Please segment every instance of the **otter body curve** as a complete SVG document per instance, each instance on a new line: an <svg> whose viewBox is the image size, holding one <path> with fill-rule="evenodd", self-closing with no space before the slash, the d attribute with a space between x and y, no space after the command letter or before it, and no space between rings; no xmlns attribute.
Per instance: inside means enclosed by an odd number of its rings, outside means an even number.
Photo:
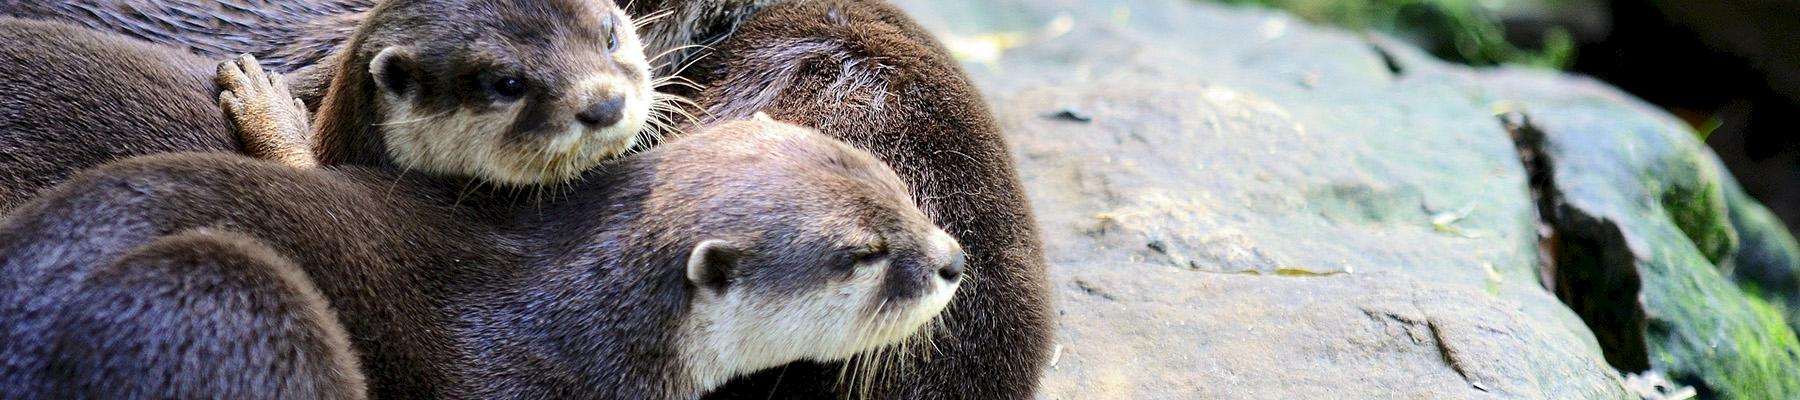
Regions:
<svg viewBox="0 0 1800 400"><path fill-rule="evenodd" d="M149 44L63 24L0 18L0 69L6 72L0 79L0 132L0 215L42 191L65 180L81 170L114 160L135 156L182 151L237 152L241 150L228 121L212 98L217 94L213 62L160 45Z"/></svg>
<svg viewBox="0 0 1800 400"><path fill-rule="evenodd" d="M365 367L372 397L691 399L735 376L801 359L836 360L912 338L949 300L961 276L961 249L917 209L896 176L867 154L804 129L770 122L739 122L620 161L572 188L568 197L537 204L490 192L461 193L429 178L402 178L367 169L300 170L229 155L173 154L127 160L90 171L17 210L0 228L0 301L0 331L15 339L0 344L0 378L21 397L68 393L170 395L219 388L253 397L308 394L235 382L244 375L272 377L254 382L327 382L312 388L356 388L355 361ZM163 300L122 313L105 311L110 299L131 294ZM176 361L197 359L237 367L208 376ZM157 273L155 290L116 275ZM247 297L277 299L274 306L230 302ZM204 327L244 334L180 335ZM715 187L715 179L734 179L742 186ZM204 282L261 282L266 288ZM104 326L140 326L145 328L109 332ZM333 315L346 333L332 335ZM78 367L144 365L137 369ZM144 339L142 346L112 345Z"/></svg>

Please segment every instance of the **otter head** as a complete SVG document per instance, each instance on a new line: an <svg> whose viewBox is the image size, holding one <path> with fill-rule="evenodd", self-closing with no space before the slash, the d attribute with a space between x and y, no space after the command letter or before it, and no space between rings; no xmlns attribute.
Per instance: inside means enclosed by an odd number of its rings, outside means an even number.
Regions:
<svg viewBox="0 0 1800 400"><path fill-rule="evenodd" d="M667 198L697 212L698 236L691 238L685 276L692 291L689 317L683 328L681 350L701 387L719 384L733 376L801 360L836 361L914 338L948 304L964 276L964 254L958 242L921 211L896 173L871 154L807 129L766 120L733 122L664 146L665 157L706 161L668 163L681 170L659 171L659 187L668 187Z"/></svg>
<svg viewBox="0 0 1800 400"><path fill-rule="evenodd" d="M654 93L648 64L631 19L610 1L554 0L419 0L389 2L374 10L355 50L374 98L373 134L390 162L401 168L451 175L473 177L496 183L522 185L562 182L633 147L650 113Z"/></svg>

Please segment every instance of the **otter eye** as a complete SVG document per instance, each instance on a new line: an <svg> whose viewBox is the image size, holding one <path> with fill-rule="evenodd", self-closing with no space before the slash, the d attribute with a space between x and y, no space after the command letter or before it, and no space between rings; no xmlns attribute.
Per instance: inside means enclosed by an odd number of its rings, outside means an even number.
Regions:
<svg viewBox="0 0 1800 400"><path fill-rule="evenodd" d="M614 52L618 50L619 42L617 31L617 16L609 16L604 23L604 27L607 38L607 48L608 52Z"/></svg>
<svg viewBox="0 0 1800 400"><path fill-rule="evenodd" d="M889 252L885 245L873 245L854 251L853 255L857 264L867 264L877 262L887 257Z"/></svg>
<svg viewBox="0 0 1800 400"><path fill-rule="evenodd" d="M527 83L522 79L517 77L500 75L491 77L485 81L486 89L490 92L497 98L503 101L510 101L515 100L523 96L528 89Z"/></svg>

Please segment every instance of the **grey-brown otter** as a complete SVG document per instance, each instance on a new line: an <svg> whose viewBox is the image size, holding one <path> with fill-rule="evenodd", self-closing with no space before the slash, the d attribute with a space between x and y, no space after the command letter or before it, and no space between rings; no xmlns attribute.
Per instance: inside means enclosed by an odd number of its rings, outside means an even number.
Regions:
<svg viewBox="0 0 1800 400"><path fill-rule="evenodd" d="M286 383L330 381L312 374L285 379L233 380L232 375L308 374L307 366L342 354L286 330L251 328L288 325L335 310L365 368L371 397L690 399L738 375L798 360L837 360L910 338L950 301L962 274L962 250L918 209L897 176L871 155L806 129L765 120L728 123L602 167L571 187L572 194L539 206L512 201L501 190L463 196L430 176L404 177L357 167L302 170L225 155L178 154L129 160L88 172L23 207L0 227L0 289L0 380L0 398L29 398L108 393L111 387L145 387L152 396L236 383L230 393L279 394ZM258 290L295 269L334 310L306 301L305 290ZM148 286L160 287L123 308L95 307L94 297ZM190 332L208 326L242 335L167 340L162 332ZM175 361L202 359L220 368L185 368ZM245 291L274 306L242 305ZM161 329L115 331L110 326L143 326ZM95 366L150 365L126 371ZM113 270L149 278L121 279Z"/></svg>
<svg viewBox="0 0 1800 400"><path fill-rule="evenodd" d="M926 210L968 248L973 285L960 292L936 337L934 355L909 362L914 367L886 378L888 384L873 395L892 398L1030 398L1037 386L1038 374L1049 363L1054 317L1041 247L1032 215L998 127L973 84L935 40L897 8L879 0L740 1L736 0L638 1L629 8L634 15L648 15L662 9L705 10L715 6L722 11L695 14L732 16L689 27L662 28L695 33L688 43L715 43L701 63L685 70L683 76L711 87L697 99L701 106L734 118L763 109L783 120L810 126L874 152L902 174ZM783 398L838 398L849 389L836 384L841 365L802 363L741 379L708 397L763 399L774 393ZM72 20L191 20L192 14L134 5L142 15L114 12L65 12L53 17ZM208 32L167 32L143 38L196 48L218 43ZM101 4L140 4L152 0L76 0L64 3ZM650 55L667 51L653 33L645 38ZM272 29L256 24L230 28L233 35ZM287 12L281 8L245 4L270 15ZM265 53L254 49L234 49L220 54ZM226 4L251 3L255 0L224 0ZM300 83L295 89L305 98L308 90ZM311 65L301 61L285 68ZM661 28L654 21L646 32Z"/></svg>
<svg viewBox="0 0 1800 400"><path fill-rule="evenodd" d="M243 54L255 54L273 71L287 73L295 87L295 94L315 108L334 74L328 56L340 52L379 0L224 0L204 2L172 2L156 0L74 0L49 2L33 0L0 0L0 15L31 19L63 21L102 31L115 32L151 42L178 46L205 57L222 59ZM659 59L653 71L659 75L674 74L700 55L705 46L716 44L730 33L737 24L760 9L783 0L633 0L625 5L627 13L662 21L646 26L642 34L645 51Z"/></svg>
<svg viewBox="0 0 1800 400"><path fill-rule="evenodd" d="M949 53L901 11L883 0L811 0L776 3L747 18L701 62L690 69L690 78L707 88L694 98L712 117L728 120L763 111L783 121L811 127L871 151L898 171L926 212L968 248L970 282L949 307L931 350L904 354L903 368L884 369L878 379L850 382L863 388L837 383L842 364L799 363L735 382L708 398L764 399L772 392L786 398L840 398L850 396L899 399L1029 399L1034 395L1042 369L1049 363L1055 318L1037 228L1002 134L976 88Z"/></svg>
<svg viewBox="0 0 1800 400"><path fill-rule="evenodd" d="M382 165L514 185L560 183L601 162L624 153L636 143L656 97L647 63L630 18L610 2L578 0L396 0L383 2L367 12L363 24L336 57L334 75L312 124L321 164Z"/></svg>
<svg viewBox="0 0 1800 400"><path fill-rule="evenodd" d="M0 66L10 77L0 81L0 105L14 112L0 124L0 149L15 149L0 156L8 169L0 178L12 192L0 196L0 212L82 168L133 155L184 150L241 151L280 161L312 160L311 153L267 155L266 150L315 147L326 164L349 163L472 177L499 184L559 183L634 146L657 96L629 18L607 2L572 0L409 0L389 2L368 16L338 67L354 73L333 75L334 96L318 114L317 146L271 146L253 136L239 144L216 106L188 101L187 97L214 98L214 63L174 50L64 25L8 19L0 29ZM108 144L132 135L148 135L152 140ZM139 103L114 101L111 97L152 100ZM446 15L466 16L452 22Z"/></svg>

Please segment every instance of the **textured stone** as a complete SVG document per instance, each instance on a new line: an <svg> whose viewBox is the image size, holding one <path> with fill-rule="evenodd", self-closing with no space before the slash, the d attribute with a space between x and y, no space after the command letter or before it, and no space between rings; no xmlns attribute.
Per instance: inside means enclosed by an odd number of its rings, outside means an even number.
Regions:
<svg viewBox="0 0 1800 400"><path fill-rule="evenodd" d="M1625 398L1622 380L1604 360L1587 326L1539 283L1536 212L1522 164L1472 73L1430 60L1401 45L1376 45L1364 36L1310 27L1279 14L1202 6L1180 1L1007 1L975 2L901 1L963 56L1008 132L1043 226L1063 310L1062 356L1046 378L1044 395L1051 398L1310 398Z"/></svg>

